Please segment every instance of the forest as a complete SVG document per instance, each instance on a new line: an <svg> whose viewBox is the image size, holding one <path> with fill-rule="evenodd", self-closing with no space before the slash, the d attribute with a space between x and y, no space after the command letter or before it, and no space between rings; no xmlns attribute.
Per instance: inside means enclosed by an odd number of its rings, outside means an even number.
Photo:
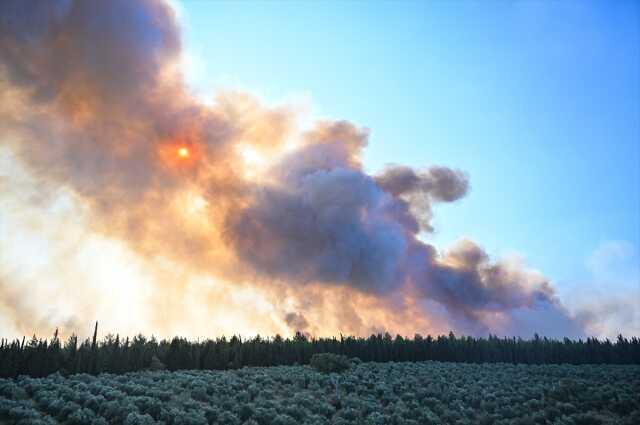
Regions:
<svg viewBox="0 0 640 425"><path fill-rule="evenodd" d="M335 353L366 362L400 362L435 361L479 363L544 364L640 364L640 339L633 337L629 339L620 335L616 340L589 338L582 340L555 340L535 335L533 339L487 337L481 338L467 336L457 337L452 333L435 337L416 334L413 338L383 334L372 335L367 338L350 336L323 338L310 337L298 332L291 338L257 336L245 340L238 336L192 341L178 337L168 340L160 340L139 335L129 339L110 334L99 340L97 322L92 337L81 342L74 334L63 342L56 332L51 339L26 338L0 341L0 377L11 378L23 375L42 377L58 372L63 375L82 373L94 374L105 373L119 374L147 369L190 370L224 370L255 366L306 365L316 353Z"/></svg>

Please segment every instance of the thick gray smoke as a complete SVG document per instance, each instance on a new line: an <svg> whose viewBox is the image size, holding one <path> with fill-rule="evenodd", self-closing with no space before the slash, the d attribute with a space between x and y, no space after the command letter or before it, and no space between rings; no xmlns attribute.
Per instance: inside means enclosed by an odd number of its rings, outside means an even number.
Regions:
<svg viewBox="0 0 640 425"><path fill-rule="evenodd" d="M444 167L433 167L423 172L400 166L391 167L376 177L367 176L353 158L354 153L347 147L356 145L351 138L319 139L286 157L273 173L278 178L274 184L257 188L250 204L228 216L227 239L242 258L261 274L297 284L322 281L328 285L347 285L381 296L410 287L415 290L415 295L444 305L459 326L474 332L487 332L491 327L483 322L494 313L509 314L520 309L537 310L541 305L558 312L554 319L563 318L558 325L564 332L581 333L554 296L554 291L545 278L516 264L504 263L492 264L484 251L471 241L463 241L441 257L435 248L417 239L419 231L431 228L428 224L434 202L450 202L464 196L468 188L468 179L464 173ZM354 128L348 134L358 134Z"/></svg>
<svg viewBox="0 0 640 425"><path fill-rule="evenodd" d="M298 283L323 282L328 284L353 285L361 290L382 293L395 289L402 281L402 260L405 255L406 243L403 226L392 217L398 207L393 198L380 189L371 177L361 172L354 157L354 150L360 149L364 137L354 127L339 122L334 128L323 125L322 131L312 132L311 143L284 158L274 171L277 181L273 185L257 187L249 205L229 214L226 227L228 239L240 256L261 273Z"/></svg>
<svg viewBox="0 0 640 425"><path fill-rule="evenodd" d="M71 188L90 205L97 230L121 239L142 255L167 257L229 280L254 278L258 285L285 284L302 298L307 285L347 289L388 301L388 310L402 310L403 304L389 301L398 293L413 297L420 315L428 318L433 302L445 310L457 331L478 333L501 329L522 334L532 331L529 317L539 311L555 320L563 334L582 334L555 297L552 286L542 276L514 263L491 263L485 251L468 240L443 254L417 237L423 232L430 232L434 203L454 201L464 196L470 187L465 173L441 166L418 170L403 166L391 166L375 177L364 172L359 158L368 141L368 133L345 121L321 123L298 137L296 150L288 152L280 148L292 134L292 114L284 109L265 109L243 96L220 97L214 106L204 106L190 95L179 72L180 38L173 10L162 1L140 0L33 1L7 0L0 3L0 127L11 141L3 140L36 176ZM259 178L249 177L239 148L248 146L278 160ZM312 325L304 312L289 312L284 320L291 326L306 328ZM178 200L194 193L200 205L195 219Z"/></svg>
<svg viewBox="0 0 640 425"><path fill-rule="evenodd" d="M403 166L393 166L388 168L380 175L376 177L376 182L381 188L395 197L403 199L411 205L412 212L420 226L420 230L433 231L430 221L432 217L432 202L452 202L464 196L469 189L468 178L464 173L444 167L434 166L423 172L417 172L409 167Z"/></svg>
<svg viewBox="0 0 640 425"><path fill-rule="evenodd" d="M288 326L293 329L297 331L304 331L308 328L309 324L305 317L299 313L287 313L285 316L285 320Z"/></svg>

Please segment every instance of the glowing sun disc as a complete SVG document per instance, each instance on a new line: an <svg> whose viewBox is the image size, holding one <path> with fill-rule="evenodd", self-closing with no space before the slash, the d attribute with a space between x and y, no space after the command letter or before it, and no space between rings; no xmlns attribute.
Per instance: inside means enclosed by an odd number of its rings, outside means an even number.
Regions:
<svg viewBox="0 0 640 425"><path fill-rule="evenodd" d="M178 156L181 158L188 158L190 153L189 154L189 149L185 147L180 147L177 152Z"/></svg>

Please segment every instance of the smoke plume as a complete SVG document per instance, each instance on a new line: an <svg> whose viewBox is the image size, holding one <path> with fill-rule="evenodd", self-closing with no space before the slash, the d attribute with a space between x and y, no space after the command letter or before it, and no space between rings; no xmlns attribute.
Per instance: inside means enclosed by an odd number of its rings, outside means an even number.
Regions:
<svg viewBox="0 0 640 425"><path fill-rule="evenodd" d="M305 131L297 129L295 107L266 106L247 93L220 92L211 106L193 97L180 74L181 43L176 14L164 1L94 0L38 1L4 0L0 5L0 124L4 156L17 164L2 174L3 201L37 215L41 226L49 229L49 252L57 252L69 243L75 254L56 258L63 263L29 276L16 268L17 259L0 252L0 290L5 301L1 311L20 331L48 329L64 323L59 311L72 310L66 323L92 322L98 312L121 311L106 294L136 293L127 310L135 310L136 330L149 326L150 332L208 334L220 332L285 333L300 330L314 334L345 332L363 334L385 330L407 334L455 331L474 334L493 333L528 335L541 329L553 336L580 336L584 330L567 314L545 277L515 261L492 262L479 245L465 239L443 253L418 237L432 231L433 204L458 200L470 190L466 173L438 165L418 170L394 164L376 176L365 173L360 160L369 132L346 121L321 121ZM104 245L117 269L134 265L134 271L119 270L137 278L121 285L95 277L80 278L76 271L102 273L99 267L87 270L78 256L89 240ZM50 271L59 269L54 279L62 289L41 300L53 307L53 314L34 316L33 292L52 279ZM86 290L89 280L98 294L69 304L70 292ZM71 205L60 218L50 217L61 192ZM25 197L17 182L24 180L34 195ZM52 190L58 192L49 203L37 200ZM7 212L3 224L20 218ZM19 234L10 241L20 244Z"/></svg>

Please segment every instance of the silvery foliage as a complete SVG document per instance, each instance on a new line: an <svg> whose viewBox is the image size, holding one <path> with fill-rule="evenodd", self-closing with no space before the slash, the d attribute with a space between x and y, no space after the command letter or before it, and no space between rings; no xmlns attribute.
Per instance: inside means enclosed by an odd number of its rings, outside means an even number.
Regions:
<svg viewBox="0 0 640 425"><path fill-rule="evenodd" d="M146 371L121 375L105 374L94 376L84 374L65 377L55 374L45 378L20 377L14 380L0 379L0 424L51 424L204 425L211 424L244 425L308 425L365 424L416 425L420 424L533 423L575 424L580 423L625 424L640 423L640 367L608 365L589 366L551 365L472 364L428 362L416 363L392 363L357 363L341 374L320 373L308 366L253 368L225 371Z"/></svg>

